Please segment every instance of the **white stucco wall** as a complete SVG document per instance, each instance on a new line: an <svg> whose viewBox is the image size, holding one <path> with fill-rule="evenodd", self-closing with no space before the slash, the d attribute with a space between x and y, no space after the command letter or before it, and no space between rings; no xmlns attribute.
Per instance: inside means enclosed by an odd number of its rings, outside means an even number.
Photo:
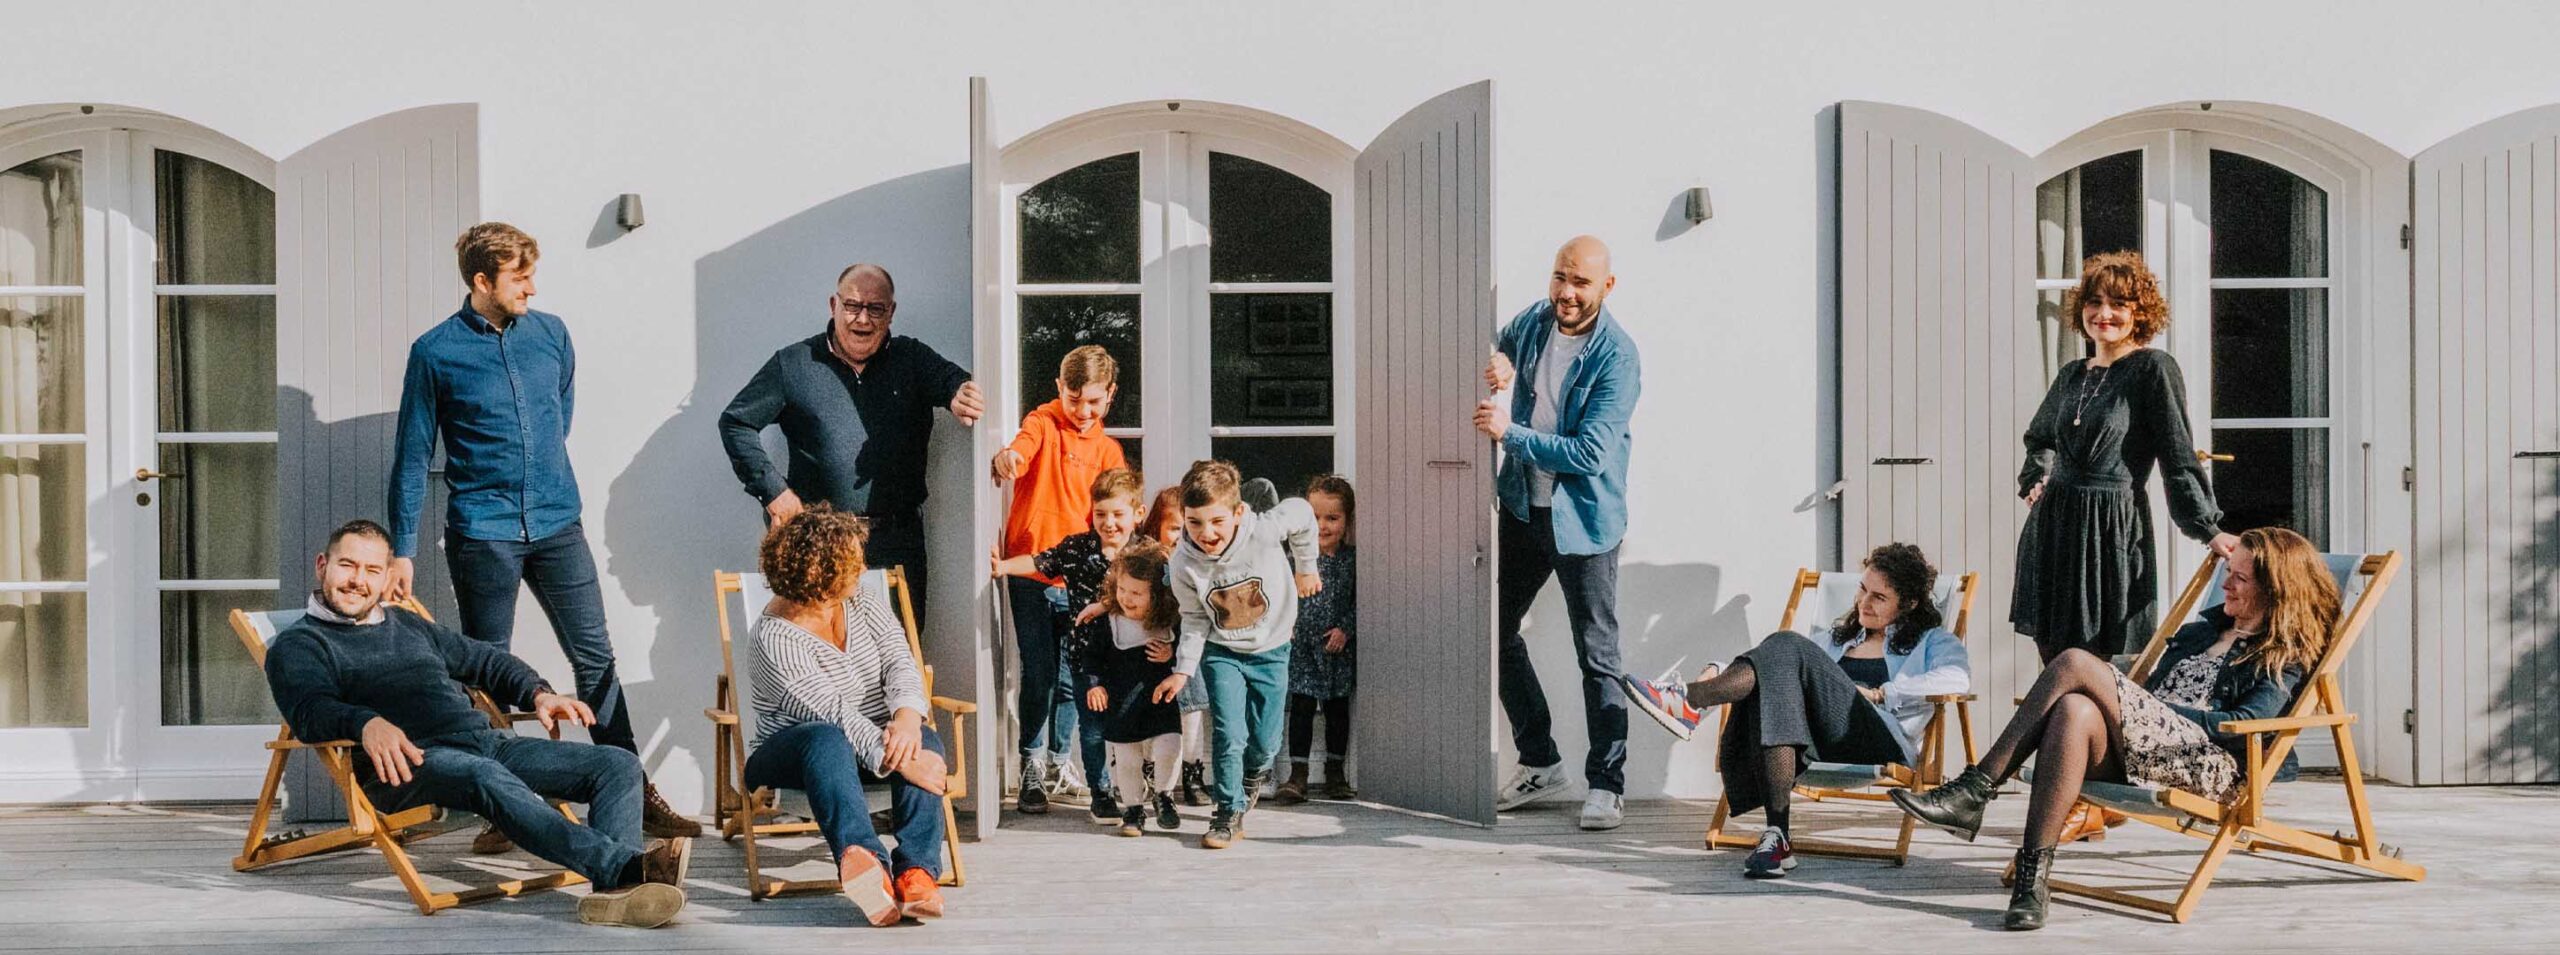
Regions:
<svg viewBox="0 0 2560 955"><path fill-rule="evenodd" d="M1613 242L1620 285L1611 305L1645 351L1649 374L1638 414L1622 613L1634 670L1729 653L1775 622L1787 573L1821 554L1815 515L1794 508L1817 489L1816 317L1829 280L1818 272L1816 118L1842 98L1926 107L1973 124L2032 153L2107 117L2173 100L2229 97L2315 112L2409 155L2467 126L2560 98L2560 63L2548 51L2560 11L2541 4L2229 3L1706 4L1326 3L1252 4L431 3L394 13L350 3L175 4L5 1L0 107L82 101L152 109L203 125L276 157L365 118L424 103L477 102L482 112L482 209L545 240L539 306L567 317L580 343L581 413L572 442L614 631L653 767L681 808L707 797L708 569L749 564L756 513L730 477L711 426L719 408L772 348L814 330L835 269L854 258L884 262L900 276L899 330L968 360L966 76L990 76L999 140L1100 105L1172 97L1228 101L1294 117L1359 146L1414 102L1486 76L1496 80L1497 256L1508 308L1541 295L1548 254L1567 235L1591 231ZM1632 792L1711 793L1706 743L1679 747L1638 719L1630 771ZM1533 624L1569 758L1579 761L1581 726L1560 609L1550 597ZM519 650L563 684L568 671L529 600ZM941 438L942 513L954 513L972 465L950 433ZM1711 187L1716 218L1695 230L1667 229L1680 189ZM649 225L625 236L609 228L609 202L626 190L645 196Z"/></svg>

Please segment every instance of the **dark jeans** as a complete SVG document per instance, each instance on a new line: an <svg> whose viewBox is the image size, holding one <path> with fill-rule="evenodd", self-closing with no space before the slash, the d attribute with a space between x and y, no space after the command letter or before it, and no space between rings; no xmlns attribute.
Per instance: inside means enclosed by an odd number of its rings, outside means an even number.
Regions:
<svg viewBox="0 0 2560 955"><path fill-rule="evenodd" d="M1021 664L1016 706L1019 725L1019 748L1027 757L1046 747L1055 761L1064 759L1070 741L1078 737L1078 704L1070 676L1070 666L1060 652L1066 619L1052 587L1034 578L1007 578L1006 585Z"/></svg>
<svg viewBox="0 0 2560 955"><path fill-rule="evenodd" d="M413 780L397 787L368 782L366 795L386 814L427 803L480 815L525 851L585 876L601 891L621 887L627 867L645 848L642 826L642 773L638 758L628 750L512 734L491 729L454 734L414 742L424 751L424 762L412 768ZM572 823L548 802L553 798L589 805L585 825ZM358 765L370 765L357 753Z"/></svg>
<svg viewBox="0 0 2560 955"><path fill-rule="evenodd" d="M744 771L748 786L799 789L807 795L815 820L829 843L832 859L840 860L848 847L859 846L874 855L892 873L918 867L939 878L945 832L941 798L893 773L885 779L891 793L896 850L885 849L875 830L865 790L866 784L881 781L863 769L842 729L832 723L804 722L769 736L749 757ZM941 756L945 746L931 726L922 728L922 749Z"/></svg>
<svg viewBox="0 0 2560 955"><path fill-rule="evenodd" d="M1305 762L1311 751L1315 718L1321 713L1326 723L1325 747L1328 760L1342 760L1347 758L1351 731L1351 698L1347 696L1321 700L1308 696L1293 694L1289 697L1289 728L1288 755L1292 761Z"/></svg>
<svg viewBox="0 0 2560 955"><path fill-rule="evenodd" d="M901 567L908 585L913 611L921 627L926 615L928 569L924 543L924 530L921 518L913 514L878 514L865 516L870 532L864 544L865 561L868 566L880 568ZM897 609L893 602L891 607L893 614Z"/></svg>
<svg viewBox="0 0 2560 955"><path fill-rule="evenodd" d="M510 651L520 584L530 586L574 672L578 697L594 711L596 721L589 734L595 743L637 752L632 721L616 672L614 652L606 626L597 572L580 523L559 533L533 542L473 540L448 532L445 552L458 603L460 631L466 635Z"/></svg>
<svg viewBox="0 0 2560 955"><path fill-rule="evenodd" d="M1561 584L1580 671L1589 741L1585 772L1590 789L1623 793L1628 704L1616 679L1621 670L1619 629L1616 616L1618 548L1596 555L1558 555L1548 509L1532 508L1527 524L1503 514L1499 521L1498 626L1499 697L1512 728L1521 766L1553 766L1563 761L1552 735L1552 716L1520 630L1523 617L1551 575Z"/></svg>

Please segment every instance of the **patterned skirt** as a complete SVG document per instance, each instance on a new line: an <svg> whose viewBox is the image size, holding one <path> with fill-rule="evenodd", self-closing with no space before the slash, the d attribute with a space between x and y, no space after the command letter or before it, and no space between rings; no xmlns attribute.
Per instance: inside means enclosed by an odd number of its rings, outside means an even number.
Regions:
<svg viewBox="0 0 2560 955"><path fill-rule="evenodd" d="M2237 794L2239 767L2234 756L2210 739L2204 728L2183 716L2121 672L2114 674L2121 718L2120 734L2123 750L2119 758L2127 776L2134 781L2156 783L2228 803Z"/></svg>

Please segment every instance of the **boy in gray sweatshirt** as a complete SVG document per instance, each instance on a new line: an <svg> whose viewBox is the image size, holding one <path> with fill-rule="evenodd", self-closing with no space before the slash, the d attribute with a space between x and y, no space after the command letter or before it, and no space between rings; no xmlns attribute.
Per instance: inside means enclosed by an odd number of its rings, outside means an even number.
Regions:
<svg viewBox="0 0 2560 955"><path fill-rule="evenodd" d="M1314 514L1304 499L1286 499L1267 512L1256 512L1242 504L1239 471L1227 461L1196 461L1181 481L1183 534L1167 573L1180 610L1180 637L1206 641L1199 668L1212 703L1212 817L1200 845L1222 850L1242 834L1241 819L1267 777L1285 730L1287 675L1298 600L1322 589L1314 569L1317 546Z"/></svg>

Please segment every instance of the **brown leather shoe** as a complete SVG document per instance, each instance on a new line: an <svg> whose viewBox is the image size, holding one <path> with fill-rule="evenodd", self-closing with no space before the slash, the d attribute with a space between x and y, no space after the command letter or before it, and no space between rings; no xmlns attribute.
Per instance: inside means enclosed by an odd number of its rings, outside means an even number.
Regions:
<svg viewBox="0 0 2560 955"><path fill-rule="evenodd" d="M514 845L494 824L485 826L474 838L469 849L472 854L483 855L501 854L514 850Z"/></svg>
<svg viewBox="0 0 2560 955"><path fill-rule="evenodd" d="M1307 801L1309 769L1307 763L1299 762L1293 765L1290 776L1280 784L1272 797L1274 804L1284 805L1300 804Z"/></svg>
<svg viewBox="0 0 2560 955"><path fill-rule="evenodd" d="M691 838L676 837L664 840L646 851L641 857L641 882L669 885L681 888L689 869Z"/></svg>
<svg viewBox="0 0 2560 955"><path fill-rule="evenodd" d="M703 829L700 823L673 810L653 784L644 786L643 834L653 838L689 838L701 836Z"/></svg>

